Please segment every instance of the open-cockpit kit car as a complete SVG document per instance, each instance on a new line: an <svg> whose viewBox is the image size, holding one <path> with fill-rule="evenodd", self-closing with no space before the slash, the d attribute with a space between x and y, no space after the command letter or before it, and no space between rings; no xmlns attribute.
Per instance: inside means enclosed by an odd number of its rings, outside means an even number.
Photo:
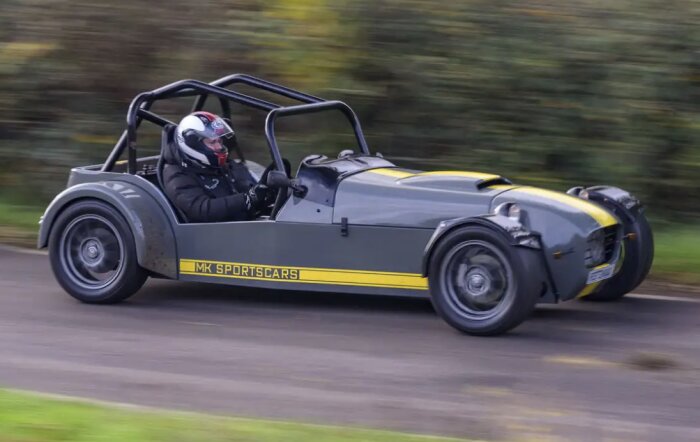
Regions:
<svg viewBox="0 0 700 442"><path fill-rule="evenodd" d="M150 277L276 289L429 297L440 316L457 330L476 335L501 334L522 322L538 303L550 303L582 297L595 300L614 300L635 289L647 275L653 258L653 238L640 202L624 190L610 186L577 187L563 193L515 184L500 175L460 171L421 171L402 168L369 150L355 113L342 101L329 101L251 76L236 74L208 83L186 79L137 96L129 106L126 129L103 165L72 168L67 188L52 201L42 218L37 246L48 247L52 268L59 283L72 296L87 303L114 303L129 297ZM219 99L222 117L231 119L231 103L266 112L265 133L272 161L266 184L277 190L277 199L267 214L251 221L192 223L169 201L162 188L162 168L172 154L168 140L174 124L150 110L156 101L193 96L193 111L201 110L207 99ZM293 176L288 175L275 136L275 122L281 117L338 110L348 119L355 133L357 150L344 150L335 158L311 154L301 161ZM144 120L164 128L161 156L137 157L137 130ZM301 103L285 107L232 90L239 83ZM248 160L247 166L259 176L263 167Z"/></svg>

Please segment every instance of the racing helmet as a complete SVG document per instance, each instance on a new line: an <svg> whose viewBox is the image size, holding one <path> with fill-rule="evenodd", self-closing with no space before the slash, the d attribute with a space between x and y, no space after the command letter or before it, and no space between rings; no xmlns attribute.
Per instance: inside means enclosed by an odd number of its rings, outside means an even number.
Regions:
<svg viewBox="0 0 700 442"><path fill-rule="evenodd" d="M195 164L204 167L221 167L225 165L228 158L228 150L222 139L233 137L235 133L229 124L220 117L208 112L198 111L184 117L177 127L176 136L179 149L186 159Z"/></svg>

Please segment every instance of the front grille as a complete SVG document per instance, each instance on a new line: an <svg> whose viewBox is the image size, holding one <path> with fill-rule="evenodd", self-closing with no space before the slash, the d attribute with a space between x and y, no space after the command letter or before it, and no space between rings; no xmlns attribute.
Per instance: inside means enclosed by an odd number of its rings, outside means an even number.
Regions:
<svg viewBox="0 0 700 442"><path fill-rule="evenodd" d="M610 262L614 255L615 251L616 242L617 236L617 225L613 225L604 228L604 242L605 258L605 262Z"/></svg>
<svg viewBox="0 0 700 442"><path fill-rule="evenodd" d="M584 255L585 265L590 268L609 262L613 259L616 250L617 230L618 226L612 226L594 231L587 239L587 248Z"/></svg>

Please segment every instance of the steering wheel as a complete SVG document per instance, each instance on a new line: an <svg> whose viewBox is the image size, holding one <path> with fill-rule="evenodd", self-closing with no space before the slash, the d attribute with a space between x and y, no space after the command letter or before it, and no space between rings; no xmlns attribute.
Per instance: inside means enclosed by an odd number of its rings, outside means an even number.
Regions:
<svg viewBox="0 0 700 442"><path fill-rule="evenodd" d="M267 184L267 178L271 170L276 170L276 165L274 161L266 167L260 177L259 183L263 184ZM283 162L285 170L286 175L291 178L291 165L288 159L283 158Z"/></svg>
<svg viewBox="0 0 700 442"><path fill-rule="evenodd" d="M273 206L270 212L270 216L274 216L280 210L282 205L287 200L289 189L287 188L279 188L276 193L269 191L265 201L266 206ZM261 176L259 183L267 185L267 178L271 170L276 170L276 165L274 161L266 167ZM283 162L286 175L290 178L291 170L291 163L285 158L283 158Z"/></svg>

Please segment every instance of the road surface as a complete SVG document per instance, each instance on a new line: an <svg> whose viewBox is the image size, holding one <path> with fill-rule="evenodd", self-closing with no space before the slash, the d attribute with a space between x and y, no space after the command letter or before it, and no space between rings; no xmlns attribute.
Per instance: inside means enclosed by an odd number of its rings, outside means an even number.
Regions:
<svg viewBox="0 0 700 442"><path fill-rule="evenodd" d="M613 304L575 302L539 307L533 317L508 335L494 338L476 338L458 334L437 318L427 300L265 291L152 280L128 302L114 306L82 305L65 294L53 279L46 255L0 249L0 386L166 408L333 424L351 425L495 440L700 440L700 302L685 293L656 293L663 296L635 296Z"/></svg>

